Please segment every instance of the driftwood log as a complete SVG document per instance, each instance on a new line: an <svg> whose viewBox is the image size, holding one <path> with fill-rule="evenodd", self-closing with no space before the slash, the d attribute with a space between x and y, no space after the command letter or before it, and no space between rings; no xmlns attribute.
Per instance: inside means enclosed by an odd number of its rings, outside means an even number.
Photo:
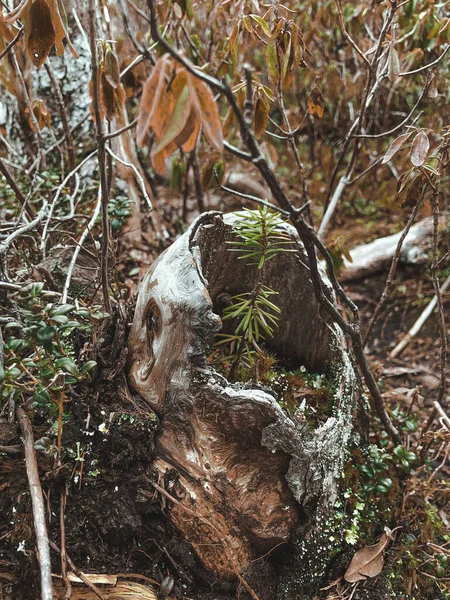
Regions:
<svg viewBox="0 0 450 600"><path fill-rule="evenodd" d="M350 251L352 262L345 260L343 269L339 275L340 281L348 281L357 280L389 269L390 265L403 231L378 239L370 243L357 246ZM413 265L424 264L429 258L428 253L431 247L433 224L433 217L427 217L412 226L403 243L400 255L400 263Z"/></svg>
<svg viewBox="0 0 450 600"><path fill-rule="evenodd" d="M280 323L270 349L291 366L305 366L310 372L330 374L334 379L333 407L325 421L311 432L298 410L293 416L280 407L274 394L257 386L230 383L206 363L206 356L221 325L219 314L229 296L251 290L257 276L255 267L250 268L232 252L228 251L226 241L232 239L235 216L210 211L199 217L182 236L155 261L142 282L129 341L129 380L131 385L156 413L161 421L154 468L161 474L159 488L167 472L177 475L177 484L167 491L177 502L167 501L168 517L183 537L192 545L206 569L222 579L233 579L254 560L295 535L298 543L326 521L338 496L345 452L352 432L351 412L359 395L354 373L346 352L341 331L323 315L315 299L305 253L292 227L283 224L297 253L281 253L266 265L266 283L280 293L275 301L281 309Z"/></svg>

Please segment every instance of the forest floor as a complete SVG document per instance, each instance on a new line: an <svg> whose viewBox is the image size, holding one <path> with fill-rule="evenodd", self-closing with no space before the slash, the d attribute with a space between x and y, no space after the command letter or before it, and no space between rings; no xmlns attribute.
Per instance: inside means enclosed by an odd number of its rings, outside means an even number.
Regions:
<svg viewBox="0 0 450 600"><path fill-rule="evenodd" d="M247 597L243 589L206 579L189 544L178 539L166 521L164 503L151 486L151 467L158 424L156 418L126 386L123 369L111 377L105 377L94 386L84 382L75 387L70 399L70 418L64 426L63 446L77 447L79 454L60 469L54 469L53 457L39 452L39 463L47 504L50 539L61 540L60 513L61 497L67 502L64 513L65 543L70 560L85 572L101 574L123 574L123 579L158 585L170 576L174 578L173 598L215 600ZM423 466L398 475L397 495L390 500L394 514L390 524L400 529L387 552L385 569L379 577L351 585L342 580L342 574L358 546L349 546L325 583L317 598L365 600L409 597L421 600L450 597L450 580L448 568L442 578L436 556L449 556L450 540L443 531L449 527L450 467L445 461L448 439L439 429L433 437L428 471ZM428 418L440 383L438 366L440 346L436 319L433 315L397 359L389 359L389 353L415 321L434 294L429 270L423 267L400 267L391 296L378 320L369 345L369 357L394 420L403 424L403 440L408 451L417 444L419 432ZM35 600L38 596L38 565L33 542L33 520L23 455L3 455L0 464L1 484L0 509L0 599L5 600ZM346 290L360 308L362 323L365 328L384 288L387 273L382 273L346 285ZM247 574L261 600L275 598L277 560L281 559L283 553L274 553L263 570ZM151 252L121 260L123 272L142 265L141 274L151 260ZM0 426L4 444L18 443L20 432L3 421ZM382 444L384 437L377 422L371 424L370 442ZM175 217L181 206L173 206L165 216L172 220L174 234L182 229ZM421 539L417 531L433 518L441 523L428 529ZM372 238L390 233L381 224L379 230L371 230ZM359 237L367 241L364 226L358 221ZM440 550L433 553L424 546L433 542ZM60 572L58 556L53 555L55 572ZM411 551L418 553L409 563L404 557ZM128 307L128 325L132 319L132 301ZM367 538L367 544L374 542L373 527ZM95 597L85 589L83 598ZM48 426L42 421L42 436ZM136 284L136 277L125 282ZM170 473L165 484L170 486Z"/></svg>

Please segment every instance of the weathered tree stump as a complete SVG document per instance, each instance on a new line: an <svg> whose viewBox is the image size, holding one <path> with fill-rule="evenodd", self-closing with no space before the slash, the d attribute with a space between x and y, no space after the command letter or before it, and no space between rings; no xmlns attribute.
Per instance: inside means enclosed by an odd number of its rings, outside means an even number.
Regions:
<svg viewBox="0 0 450 600"><path fill-rule="evenodd" d="M281 253L266 265L265 282L280 293L274 299L281 309L280 324L269 344L277 356L294 366L305 366L310 372L330 374L334 380L333 407L326 420L313 431L309 430L299 411L292 416L280 407L272 392L231 383L206 364L206 356L221 325L219 315L226 298L252 289L257 277L256 271L227 249L226 241L235 235L232 226L236 216L212 212L200 216L181 237L156 260L143 280L129 342L130 359L129 382L160 418L161 426L154 468L162 474L169 470L178 476L178 484L168 491L178 502L168 502L168 517L185 539L191 543L205 567L220 578L230 579L246 569L251 562L290 538L295 529L298 540L329 515L338 494L345 452L352 430L351 414L358 394L354 373L345 349L342 332L322 314L315 297L304 250L290 224L283 225L298 253Z"/></svg>

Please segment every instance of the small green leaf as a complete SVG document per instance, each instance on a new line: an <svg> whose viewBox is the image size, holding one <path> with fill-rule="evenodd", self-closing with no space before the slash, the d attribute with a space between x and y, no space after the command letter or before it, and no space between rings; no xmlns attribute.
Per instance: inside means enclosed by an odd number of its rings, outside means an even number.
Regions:
<svg viewBox="0 0 450 600"><path fill-rule="evenodd" d="M40 328L37 332L37 341L43 343L45 343L51 341L54 337L56 335L57 329L55 326L47 326Z"/></svg>
<svg viewBox="0 0 450 600"><path fill-rule="evenodd" d="M57 314L51 317L51 319L52 321L62 325L69 323L67 322L69 321L67 316Z"/></svg>
<svg viewBox="0 0 450 600"><path fill-rule="evenodd" d="M55 315L64 315L69 312L75 308L74 305L68 304L62 304L64 305L60 305L55 309L54 310L52 314Z"/></svg>
<svg viewBox="0 0 450 600"><path fill-rule="evenodd" d="M83 375L85 375L90 371L97 365L96 361L92 360L87 362L82 366L81 373Z"/></svg>
<svg viewBox="0 0 450 600"><path fill-rule="evenodd" d="M73 375L79 375L79 372L77 367L75 363L71 358L67 357L65 357L58 359L55 363L55 367L59 369L61 369Z"/></svg>

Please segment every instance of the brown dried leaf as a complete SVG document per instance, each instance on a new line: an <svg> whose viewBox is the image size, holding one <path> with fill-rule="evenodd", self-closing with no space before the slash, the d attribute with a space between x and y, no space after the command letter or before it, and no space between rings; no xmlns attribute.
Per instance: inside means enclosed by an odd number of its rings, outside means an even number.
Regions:
<svg viewBox="0 0 450 600"><path fill-rule="evenodd" d="M397 137L390 145L384 157L383 156L382 164L385 164L391 160L394 155L404 144L409 138L412 134L412 131L411 131Z"/></svg>
<svg viewBox="0 0 450 600"><path fill-rule="evenodd" d="M178 149L174 141L169 144L158 151L152 153L151 158L152 166L156 173L163 176L166 172L166 159Z"/></svg>
<svg viewBox="0 0 450 600"><path fill-rule="evenodd" d="M119 62L117 56L114 52L111 47L108 46L105 52L104 65L105 76L108 82L113 88L117 88L120 83L120 73Z"/></svg>
<svg viewBox="0 0 450 600"><path fill-rule="evenodd" d="M62 55L64 51L63 39L66 38L70 51L75 58L79 58L70 41L65 24L66 16L64 6L62 0L23 0L18 6L5 17L5 22L12 23L21 17L24 27L27 51L34 65L38 68L44 63L49 54L52 47L55 43L57 54Z"/></svg>
<svg viewBox="0 0 450 600"><path fill-rule="evenodd" d="M37 100L33 102L32 107L34 116L38 124L39 130L42 130L46 126L50 128L51 126L51 116L45 103L43 100ZM32 118L30 114L29 121L30 127L34 132L36 129ZM28 108L26 108L25 113L29 114L30 112Z"/></svg>
<svg viewBox="0 0 450 600"><path fill-rule="evenodd" d="M63 0L48 0L50 6L52 23L55 33L55 37L56 53L59 55L64 55L64 49L63 40L65 37L69 48L72 55L78 59L78 55L71 43L66 25L67 19L65 10Z"/></svg>
<svg viewBox="0 0 450 600"><path fill-rule="evenodd" d="M321 92L317 86L314 86L311 91L308 101L308 113L313 116L317 116L319 119L323 117L325 107L326 105L325 100Z"/></svg>
<svg viewBox="0 0 450 600"><path fill-rule="evenodd" d="M212 146L220 152L223 148L223 139L222 128L219 116L217 105L214 99L214 95L208 85L193 75L187 73L187 79L193 107L202 126L204 134Z"/></svg>
<svg viewBox="0 0 450 600"><path fill-rule="evenodd" d="M393 46L390 50L388 64L388 77L391 82L394 82L397 78L400 72L400 63L397 51Z"/></svg>
<svg viewBox="0 0 450 600"><path fill-rule="evenodd" d="M368 577L372 578L378 575L382 570L384 562L383 552L389 541L388 536L384 533L381 537L378 543L373 546L364 548L356 552L343 578L348 582L353 583L365 579Z"/></svg>
<svg viewBox="0 0 450 600"><path fill-rule="evenodd" d="M273 83L277 83L280 73L279 61L278 52L278 38L277 34L273 34L269 39L267 44L266 51L266 63L270 78Z"/></svg>
<svg viewBox="0 0 450 600"><path fill-rule="evenodd" d="M25 33L27 51L32 62L38 69L45 62L55 42L55 31L52 22L51 11L49 6L45 0L35 0L29 7L28 11L24 12L22 17Z"/></svg>
<svg viewBox="0 0 450 600"><path fill-rule="evenodd" d="M191 117L194 117L194 127L189 138L182 144L181 149L185 152L189 152L193 151L196 145L201 126L199 121L194 113L191 113Z"/></svg>
<svg viewBox="0 0 450 600"><path fill-rule="evenodd" d="M263 134L265 130L267 125L270 107L269 101L260 97L258 97L255 104L254 119L254 126L255 138L260 139Z"/></svg>
<svg viewBox="0 0 450 600"><path fill-rule="evenodd" d="M427 97L434 99L438 97L437 79L434 73L430 73L428 77L428 80L426 84L425 89Z"/></svg>
<svg viewBox="0 0 450 600"><path fill-rule="evenodd" d="M0 34L8 43L11 42L14 37L14 36L13 32L9 29L8 25L5 20L5 19L1 13L0 14Z"/></svg>
<svg viewBox="0 0 450 600"><path fill-rule="evenodd" d="M423 165L427 157L430 145L429 139L427 135L424 131L420 131L415 137L412 144L410 155L410 159L413 165L417 167Z"/></svg>
<svg viewBox="0 0 450 600"><path fill-rule="evenodd" d="M188 85L187 82L187 74L184 69L179 71L171 85L170 94L175 101L173 109L166 106L168 117L167 125L154 152L158 153L161 149L170 144L182 133L186 126L193 107ZM184 143L188 138L181 142Z"/></svg>
<svg viewBox="0 0 450 600"><path fill-rule="evenodd" d="M156 64L151 74L145 83L139 107L136 139L139 145L143 145L147 134L151 126L155 131L155 135L159 138L161 137L165 120L164 115L167 115L166 90L165 76L168 69L169 63L168 58L164 55Z"/></svg>

